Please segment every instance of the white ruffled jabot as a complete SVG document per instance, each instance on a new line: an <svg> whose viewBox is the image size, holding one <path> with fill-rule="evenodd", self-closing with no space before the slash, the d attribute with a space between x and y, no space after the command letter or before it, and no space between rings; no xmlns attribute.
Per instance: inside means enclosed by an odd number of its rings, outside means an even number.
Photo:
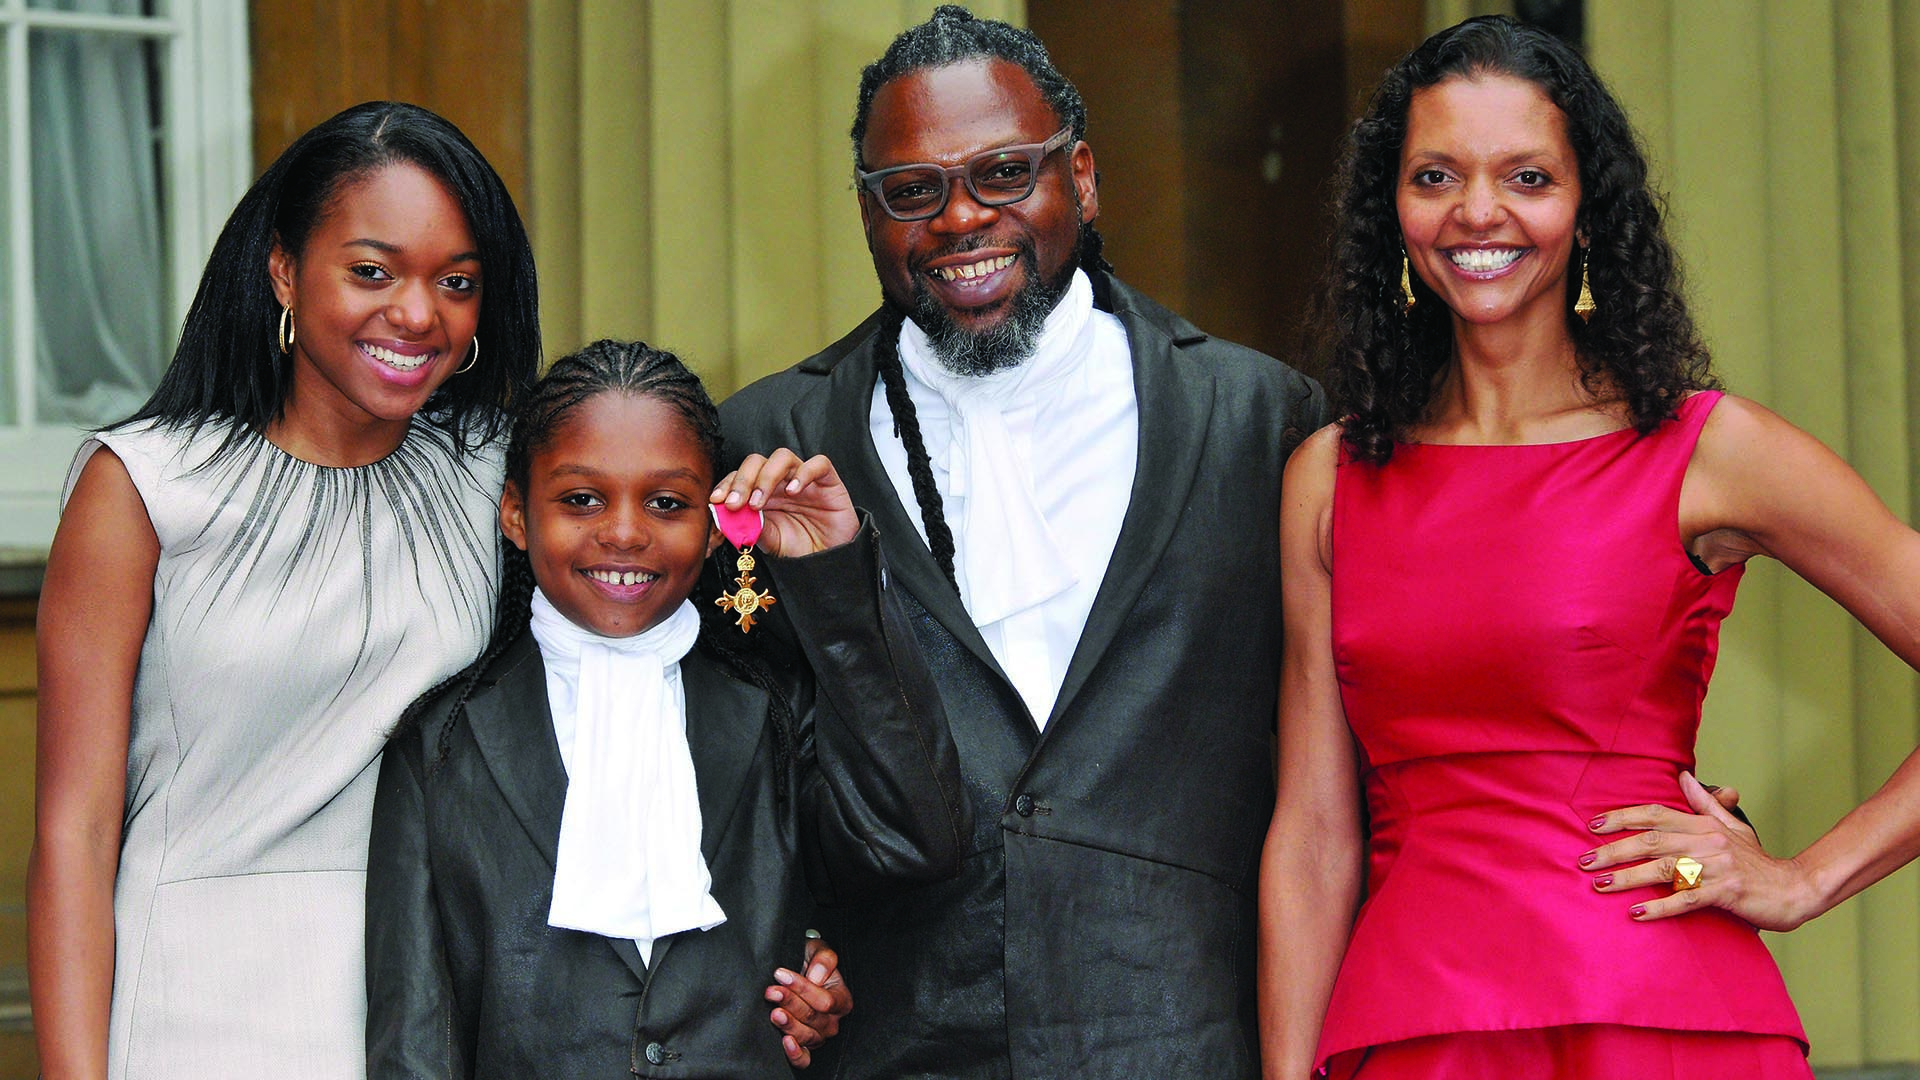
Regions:
<svg viewBox="0 0 1920 1080"><path fill-rule="evenodd" d="M545 664L549 702L568 782L559 837L549 925L634 940L648 964L656 939L690 929L708 930L727 918L711 894L711 876L700 850L702 823L692 758L685 732L686 712L680 661L692 648L699 630L698 615L688 600L663 622L631 638L606 638L572 624L536 589L529 623Z"/></svg>

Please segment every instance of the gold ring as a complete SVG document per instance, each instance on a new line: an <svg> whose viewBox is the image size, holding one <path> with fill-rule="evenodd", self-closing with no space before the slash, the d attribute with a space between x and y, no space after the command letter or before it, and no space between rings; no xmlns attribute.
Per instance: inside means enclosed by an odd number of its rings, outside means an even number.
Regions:
<svg viewBox="0 0 1920 1080"><path fill-rule="evenodd" d="M1691 857L1683 856L1676 859L1672 881L1673 892L1691 891L1700 887L1704 868L1700 862Z"/></svg>

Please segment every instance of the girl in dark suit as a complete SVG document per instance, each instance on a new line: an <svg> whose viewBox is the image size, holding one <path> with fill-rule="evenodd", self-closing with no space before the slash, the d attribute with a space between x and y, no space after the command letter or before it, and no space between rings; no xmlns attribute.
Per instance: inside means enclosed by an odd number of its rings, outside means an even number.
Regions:
<svg viewBox="0 0 1920 1080"><path fill-rule="evenodd" d="M639 344L601 341L556 363L518 413L509 445L500 527L511 542L499 623L485 656L416 703L384 758L376 797L368 885L369 1074L377 1077L786 1077L808 1054L791 1033L812 1015L805 982L782 967L765 994L790 1032L784 1041L760 1012L765 979L799 943L815 904L953 874L968 830L954 749L919 651L888 590L872 528L858 519L830 462L781 451L751 458L717 487L718 415L697 379L672 355ZM750 636L690 597L719 541L708 502L761 509L765 528L758 541L783 625Z"/></svg>

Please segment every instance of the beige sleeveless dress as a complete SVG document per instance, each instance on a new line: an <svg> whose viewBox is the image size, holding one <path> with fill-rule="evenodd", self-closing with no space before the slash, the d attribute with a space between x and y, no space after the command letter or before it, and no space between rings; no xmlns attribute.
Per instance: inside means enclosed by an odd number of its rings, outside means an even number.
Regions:
<svg viewBox="0 0 1920 1080"><path fill-rule="evenodd" d="M230 429L211 425L196 435L144 423L99 434L82 444L68 483L101 444L111 448L131 473L160 541L153 610L136 677L129 750L123 847L115 891L116 957L110 1031L110 1077L214 1080L270 1076L350 1080L364 1076L363 892L371 808L381 748L408 702L479 654L489 628L497 578L496 503L502 481L498 448L459 454L450 434L416 419L401 447L376 464L336 470L296 460L251 432L221 450Z"/></svg>

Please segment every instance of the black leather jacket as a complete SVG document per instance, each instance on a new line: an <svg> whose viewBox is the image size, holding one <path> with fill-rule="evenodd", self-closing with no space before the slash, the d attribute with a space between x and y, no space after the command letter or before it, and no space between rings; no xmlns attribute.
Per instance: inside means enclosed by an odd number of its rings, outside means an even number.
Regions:
<svg viewBox="0 0 1920 1080"><path fill-rule="evenodd" d="M914 638L885 579L870 525L852 544L802 559L767 560L778 598L812 664L781 664L774 680L798 717L798 753L791 769L777 768L766 694L701 646L681 662L703 824L702 848L726 923L656 941L651 965L643 965L634 943L546 925L566 780L547 705L544 669L530 633L508 648L445 727L456 691L446 691L417 726L396 735L381 766L368 873L369 1072L371 1077L642 1077L792 1078L761 994L775 966L800 967L804 929L814 924L814 895L842 900L953 875L971 827L954 748ZM723 630L745 650L756 640L727 624Z"/></svg>
<svg viewBox="0 0 1920 1080"><path fill-rule="evenodd" d="M1274 742L1281 626L1277 546L1280 473L1292 444L1325 422L1325 401L1314 382L1269 357L1209 336L1104 273L1091 273L1097 306L1121 320L1132 352L1140 429L1137 471L1123 528L1050 719L1036 726L913 527L918 510L898 498L868 434L876 378L873 318L822 353L741 391L721 406L729 447L781 446L831 456L856 502L871 509L950 721L973 811L973 831L957 878L839 906L823 926L858 984L860 1004L812 1069L825 1077L1114 1078L1246 1079L1259 1075L1254 978L1256 869L1274 798Z"/></svg>

